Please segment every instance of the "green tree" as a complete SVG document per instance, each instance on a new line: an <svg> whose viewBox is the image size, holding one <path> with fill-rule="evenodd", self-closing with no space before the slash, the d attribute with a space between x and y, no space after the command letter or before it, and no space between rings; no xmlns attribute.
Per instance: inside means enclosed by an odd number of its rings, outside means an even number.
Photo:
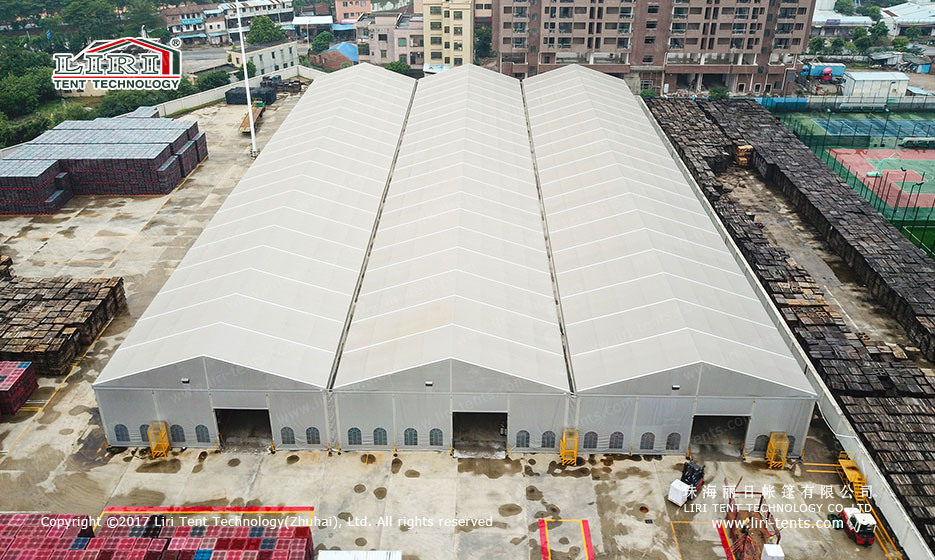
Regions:
<svg viewBox="0 0 935 560"><path fill-rule="evenodd" d="M74 0L64 8L62 15L64 22L76 30L77 35L86 42L87 40L112 38L118 35L118 20L114 5L106 0Z"/></svg>
<svg viewBox="0 0 935 560"><path fill-rule="evenodd" d="M230 76L227 71L220 70L200 74L196 79L195 86L199 91L203 91L227 85L230 83Z"/></svg>
<svg viewBox="0 0 935 560"><path fill-rule="evenodd" d="M157 39L160 39L163 44L168 44L171 38L169 31L164 27L158 27L151 30L147 30L149 37Z"/></svg>
<svg viewBox="0 0 935 560"><path fill-rule="evenodd" d="M492 39L491 30L489 26L480 26L475 31L474 44L475 56L478 58L486 58L490 56L492 51L491 43Z"/></svg>
<svg viewBox="0 0 935 560"><path fill-rule="evenodd" d="M246 65L248 76L253 77L257 75L255 65L249 60ZM243 80L244 78L243 68L242 65L238 71L237 70L236 76L238 80Z"/></svg>
<svg viewBox="0 0 935 560"><path fill-rule="evenodd" d="M834 11L841 14L846 15L853 15L855 11L853 0L835 0L834 7Z"/></svg>
<svg viewBox="0 0 935 560"><path fill-rule="evenodd" d="M857 13L870 17L874 22L880 21L882 18L881 7L874 5L863 5L857 8Z"/></svg>
<svg viewBox="0 0 935 560"><path fill-rule="evenodd" d="M311 49L313 53L317 54L327 50L335 39L332 33L325 31L315 36L311 44Z"/></svg>
<svg viewBox="0 0 935 560"><path fill-rule="evenodd" d="M59 107L53 110L49 116L53 126L67 120L88 120L96 118L97 114L95 110L86 107L80 103L72 102L65 102Z"/></svg>
<svg viewBox="0 0 935 560"><path fill-rule="evenodd" d="M304 0L293 0L293 4L294 12L298 14L299 13L305 8L307 4Z"/></svg>
<svg viewBox="0 0 935 560"><path fill-rule="evenodd" d="M0 111L10 117L18 117L34 112L41 102L53 98L56 94L51 80L52 68L46 67L35 67L20 75L9 74L0 81Z"/></svg>
<svg viewBox="0 0 935 560"><path fill-rule="evenodd" d="M246 37L247 44L261 44L286 39L285 33L281 27L275 23L267 16L263 15L254 18L250 23L250 30Z"/></svg>
<svg viewBox="0 0 935 560"><path fill-rule="evenodd" d="M142 27L148 30L153 30L164 27L161 16L152 1L148 0L130 0L127 4L125 13L123 14L124 28L124 33L128 36L138 36Z"/></svg>
<svg viewBox="0 0 935 560"><path fill-rule="evenodd" d="M917 26L909 26L904 32L905 37L912 42L916 42L921 35L921 29Z"/></svg>
<svg viewBox="0 0 935 560"><path fill-rule="evenodd" d="M868 35L867 28L861 27L857 27L852 30L850 34L851 39L855 41L860 38Z"/></svg>
<svg viewBox="0 0 935 560"><path fill-rule="evenodd" d="M656 90L650 88L646 88L640 92L640 96L644 99L653 99L658 97Z"/></svg>
<svg viewBox="0 0 935 560"><path fill-rule="evenodd" d="M893 49L900 51L904 50L908 47L909 43L909 39L901 36L893 38L891 45Z"/></svg>
<svg viewBox="0 0 935 560"><path fill-rule="evenodd" d="M392 61L384 65L384 68L391 71L406 75L410 72L410 67L407 63L399 61Z"/></svg>
<svg viewBox="0 0 935 560"><path fill-rule="evenodd" d="M858 53L865 56L873 45L873 41L870 36L866 35L858 38L853 41L855 48Z"/></svg>
<svg viewBox="0 0 935 560"><path fill-rule="evenodd" d="M824 51L825 43L824 39L820 37L815 37L810 39L808 45L808 52L814 54L820 54Z"/></svg>
<svg viewBox="0 0 935 560"><path fill-rule="evenodd" d="M889 29L884 22L880 21L873 24L868 31L874 45L882 44L883 41L889 33Z"/></svg>
<svg viewBox="0 0 935 560"><path fill-rule="evenodd" d="M712 87L709 91L709 98L714 100L719 99L725 99L729 98L729 90L725 87Z"/></svg>
<svg viewBox="0 0 935 560"><path fill-rule="evenodd" d="M834 54L841 54L845 47L845 42L843 38L837 37L831 42L831 52Z"/></svg>

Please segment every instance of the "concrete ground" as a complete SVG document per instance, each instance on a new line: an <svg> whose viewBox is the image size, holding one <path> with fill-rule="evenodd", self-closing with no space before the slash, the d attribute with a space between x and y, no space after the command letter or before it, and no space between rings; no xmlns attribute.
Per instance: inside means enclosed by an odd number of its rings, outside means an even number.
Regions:
<svg viewBox="0 0 935 560"><path fill-rule="evenodd" d="M833 439L817 420L806 448L807 463L782 471L767 471L762 463L744 461L732 450L719 450L708 443L694 459L705 464L712 495L702 495L691 503L692 512L665 501L668 485L681 472L681 457L584 456L576 466L561 467L555 455L515 455L505 459L454 459L445 453L367 454L288 453L176 450L167 458L152 460L142 451L110 452L105 448L91 383L250 163L249 138L236 131L244 109L220 104L193 113L208 136L210 158L171 195L157 198L77 198L55 217L0 218L0 250L15 257L15 274L36 277L118 275L125 277L129 308L112 322L65 380L45 379L26 411L0 423L0 510L69 512L99 515L106 506L164 506L281 505L314 507L317 525L313 532L318 548L402 550L408 560L516 558L541 559L541 534L546 532L553 560L586 558L585 538L590 538L597 558L698 559L726 558L712 520L722 519L723 487L726 483L762 493L765 484L777 494L768 501L792 509L775 515L785 522L819 523L833 506L851 503L841 496L837 475L825 465L834 458ZM789 559L840 558L885 559L880 547L865 549L850 542L842 532L827 528L801 527L783 530L782 544ZM298 98L291 96L268 108L258 134L261 148ZM823 485L833 485L833 497L820 497ZM753 494L739 501L752 504ZM811 486L813 498L802 495Z"/></svg>

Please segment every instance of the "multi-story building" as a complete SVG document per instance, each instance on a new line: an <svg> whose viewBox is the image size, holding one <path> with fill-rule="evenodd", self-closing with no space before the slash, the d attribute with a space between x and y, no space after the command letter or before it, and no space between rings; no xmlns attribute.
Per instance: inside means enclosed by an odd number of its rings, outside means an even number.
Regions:
<svg viewBox="0 0 935 560"><path fill-rule="evenodd" d="M424 72L435 73L465 64L473 64L473 35L474 21L472 0L422 0L423 34L425 38L425 59ZM512 2L517 0L507 0Z"/></svg>
<svg viewBox="0 0 935 560"><path fill-rule="evenodd" d="M425 46L423 32L423 18L421 14L404 14L397 12L381 12L362 17L357 23L358 43L366 43L369 49L369 58L362 55L361 59L380 65L397 60L409 64L412 69L418 71L423 70Z"/></svg>
<svg viewBox="0 0 935 560"><path fill-rule="evenodd" d="M240 5L240 15L244 33L248 32L250 23L254 17L265 15L280 25L292 22L294 16L292 0L247 0L249 1L222 3L217 6L223 13L229 33L233 36L239 33L237 14L237 6Z"/></svg>
<svg viewBox="0 0 935 560"><path fill-rule="evenodd" d="M339 24L353 24L361 16L371 13L371 4L370 0L335 0L335 22Z"/></svg>
<svg viewBox="0 0 935 560"><path fill-rule="evenodd" d="M186 44L198 44L208 42L209 37L206 22L207 17L205 11L213 9L217 10L217 5L200 5L192 3L184 3L174 7L161 9L160 11L171 37L180 39ZM226 37L226 27L222 35Z"/></svg>
<svg viewBox="0 0 935 560"><path fill-rule="evenodd" d="M283 40L276 42L257 45L246 45L246 60L254 64L257 76L294 66L298 63L299 48L296 41ZM231 63L238 67L244 65L239 44L231 48Z"/></svg>
<svg viewBox="0 0 935 560"><path fill-rule="evenodd" d="M794 77L798 57L807 47L813 4L810 0L609 0L594 3L589 0L502 0L493 13L493 49L500 52L500 72L522 78L573 63L582 64L626 79L633 90L650 89L671 94L678 90L698 91L716 86L725 86L735 93L766 93L782 91Z"/></svg>

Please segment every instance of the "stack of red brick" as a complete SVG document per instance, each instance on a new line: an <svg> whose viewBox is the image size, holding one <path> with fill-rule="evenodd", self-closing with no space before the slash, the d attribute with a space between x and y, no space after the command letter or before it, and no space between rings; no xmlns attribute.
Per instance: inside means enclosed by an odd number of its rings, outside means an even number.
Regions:
<svg viewBox="0 0 935 560"><path fill-rule="evenodd" d="M0 361L0 415L5 416L15 415L29 397L38 387L34 369L30 362L20 362Z"/></svg>
<svg viewBox="0 0 935 560"><path fill-rule="evenodd" d="M86 516L41 514L0 514L0 560L311 560L314 555L310 527L292 527L166 526L155 516L128 523L122 521L114 526L106 522L94 536L90 518Z"/></svg>

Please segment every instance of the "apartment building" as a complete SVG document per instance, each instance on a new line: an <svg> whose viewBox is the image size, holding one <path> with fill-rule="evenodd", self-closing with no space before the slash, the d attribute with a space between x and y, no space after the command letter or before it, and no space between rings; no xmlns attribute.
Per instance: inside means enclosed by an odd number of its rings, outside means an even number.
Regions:
<svg viewBox="0 0 935 560"><path fill-rule="evenodd" d="M425 63L423 68L426 73L435 73L473 62L473 33L474 27L473 0L422 0L423 34L425 38Z"/></svg>
<svg viewBox="0 0 935 560"><path fill-rule="evenodd" d="M794 77L799 54L807 48L813 5L810 0L652 0L637 2L630 0L502 0L493 11L493 49L500 52L500 68L502 73L522 78L574 63L583 65L624 78L635 91L650 88L662 93L673 93L677 90L699 91L722 85L737 93L780 93Z"/></svg>
<svg viewBox="0 0 935 560"><path fill-rule="evenodd" d="M160 13L171 36L182 40L184 44L203 44L208 43L215 44L226 43L229 39L224 18L220 16L220 11L215 4L204 4L184 3L177 6L160 9Z"/></svg>
<svg viewBox="0 0 935 560"><path fill-rule="evenodd" d="M356 22L359 17L371 13L371 4L370 0L336 0L334 5L335 7L335 22L339 24L352 24Z"/></svg>
<svg viewBox="0 0 935 560"><path fill-rule="evenodd" d="M233 35L239 33L237 14L237 8L239 3L241 20L244 33L248 32L250 23L254 17L265 15L280 25L292 22L294 16L292 0L246 0L248 1L222 3L217 6L223 13L229 33Z"/></svg>
<svg viewBox="0 0 935 560"><path fill-rule="evenodd" d="M355 26L358 34L358 44L366 43L369 51L369 55L361 55L361 60L380 65L396 60L406 62L413 70L421 71L425 60L424 53L423 18L421 14L404 14L397 12L381 12L362 17Z"/></svg>
<svg viewBox="0 0 935 560"><path fill-rule="evenodd" d="M246 60L254 64L257 76L294 66L298 63L299 48L296 41L283 40L276 42L257 45L246 45ZM238 43L231 48L231 63L238 68L244 64Z"/></svg>

